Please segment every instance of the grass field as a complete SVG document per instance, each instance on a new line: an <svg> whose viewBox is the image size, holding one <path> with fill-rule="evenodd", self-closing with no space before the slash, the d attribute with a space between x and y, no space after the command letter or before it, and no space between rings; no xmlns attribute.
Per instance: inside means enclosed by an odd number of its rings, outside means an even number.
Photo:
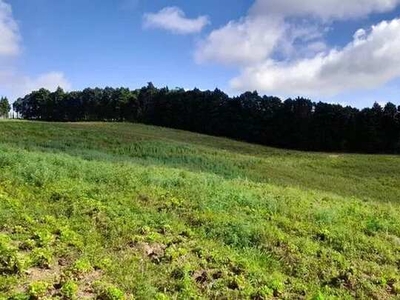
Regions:
<svg viewBox="0 0 400 300"><path fill-rule="evenodd" d="M15 121L0 121L0 299L281 299L395 299L400 297L400 157L311 153L280 150L185 132L141 125L105 123L80 123L70 124Z"/></svg>

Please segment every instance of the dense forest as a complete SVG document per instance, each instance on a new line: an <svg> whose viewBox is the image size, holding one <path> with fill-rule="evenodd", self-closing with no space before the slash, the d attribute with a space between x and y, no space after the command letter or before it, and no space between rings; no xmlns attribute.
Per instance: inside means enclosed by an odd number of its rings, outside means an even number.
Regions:
<svg viewBox="0 0 400 300"><path fill-rule="evenodd" d="M316 103L304 98L288 99L284 101L276 97L261 96L256 92L248 92L236 97L230 97L220 90L209 91L157 88L150 82L146 87L135 90L124 88L86 89L82 91L65 92L60 88L54 92L43 89L34 92L14 102L13 107L24 119L51 121L119 121L138 122L225 137L272 146L304 150L379 153L400 153L400 106L389 103L382 107L376 103L371 108L359 109L320 102Z"/></svg>

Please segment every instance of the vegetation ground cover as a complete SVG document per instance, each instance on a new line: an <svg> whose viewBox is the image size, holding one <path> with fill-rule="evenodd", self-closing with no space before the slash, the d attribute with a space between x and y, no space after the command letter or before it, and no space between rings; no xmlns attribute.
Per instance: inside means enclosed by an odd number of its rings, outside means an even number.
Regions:
<svg viewBox="0 0 400 300"><path fill-rule="evenodd" d="M400 154L400 107L388 102L384 107L375 102L372 108L359 109L351 107L312 101L301 97L283 100L273 96L262 96L255 92L246 92L238 96L230 97L219 89L213 91L189 90L177 88L171 90L167 87L158 89L151 82L145 87L133 90L125 88L88 88L81 91L66 92L60 88L53 92L42 88L16 100L12 107L19 117L29 120L68 122L89 121L131 122L177 129L216 136L220 136L262 145L288 149L312 151L328 151L375 154Z"/></svg>
<svg viewBox="0 0 400 300"><path fill-rule="evenodd" d="M400 294L400 207L400 157L391 156L309 153L281 150L180 131L136 124L112 123L50 123L19 121L0 121L0 299L266 299L381 299L398 298Z"/></svg>

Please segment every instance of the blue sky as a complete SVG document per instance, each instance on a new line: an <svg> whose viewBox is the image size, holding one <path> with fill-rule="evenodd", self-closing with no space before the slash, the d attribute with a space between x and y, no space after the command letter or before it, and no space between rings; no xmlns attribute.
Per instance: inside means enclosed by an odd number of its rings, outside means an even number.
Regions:
<svg viewBox="0 0 400 300"><path fill-rule="evenodd" d="M271 94L283 97L302 95L318 100L347 104L360 107L369 106L376 101L383 103L389 101L400 105L400 60L392 54L400 51L400 19L400 0L352 0L349 5L340 0L305 0L301 8L296 6L300 1L290 0L203 0L199 1L131 0L0 0L0 93L13 98L43 86L53 90L58 84L67 89L82 89L86 87L123 86L134 88L139 87L151 81L158 86L210 89L219 88L233 95L248 90L258 89L262 94Z"/></svg>

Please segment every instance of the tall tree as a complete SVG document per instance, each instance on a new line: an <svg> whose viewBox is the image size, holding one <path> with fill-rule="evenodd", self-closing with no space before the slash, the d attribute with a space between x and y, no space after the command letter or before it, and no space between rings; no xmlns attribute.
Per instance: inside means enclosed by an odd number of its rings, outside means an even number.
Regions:
<svg viewBox="0 0 400 300"><path fill-rule="evenodd" d="M5 97L1 97L0 102L0 117L7 118L11 109L11 107L7 98Z"/></svg>
<svg viewBox="0 0 400 300"><path fill-rule="evenodd" d="M284 101L276 97L261 96L256 92L248 92L236 97L230 97L218 89L211 91L191 90L162 88L158 89L150 81L146 87L134 90L123 88L86 89L82 91L66 92L59 88L55 93L44 89L34 92L14 102L14 110L27 119L50 121L124 121L137 122L232 138L265 145L304 150L327 151L343 151L377 153L400 153L400 108L390 103L383 107L376 103L372 107L361 110L355 108L323 103L317 103L305 98L288 99Z"/></svg>

